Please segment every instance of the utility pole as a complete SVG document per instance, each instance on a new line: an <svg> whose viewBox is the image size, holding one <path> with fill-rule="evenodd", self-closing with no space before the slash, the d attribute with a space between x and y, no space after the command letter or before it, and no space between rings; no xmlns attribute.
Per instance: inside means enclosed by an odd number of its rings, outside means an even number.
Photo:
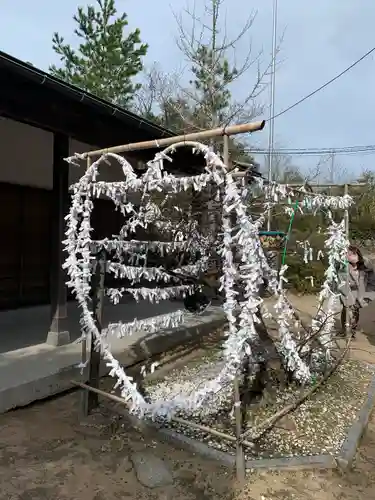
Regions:
<svg viewBox="0 0 375 500"><path fill-rule="evenodd" d="M334 184L335 176L335 154L336 153L332 152L331 157L330 174L330 183L333 184Z"/></svg>
<svg viewBox="0 0 375 500"><path fill-rule="evenodd" d="M278 0L273 0L273 17L272 40L272 70L271 75L270 98L269 132L269 140L268 163L268 181L272 183L273 177L273 171L272 173L274 150L274 122L273 117L275 114L275 85L276 63L277 41L277 22ZM267 230L270 231L271 229L271 209L268 210Z"/></svg>
<svg viewBox="0 0 375 500"><path fill-rule="evenodd" d="M329 171L329 181L330 185L329 192L331 196L332 194L332 185L334 184L335 178L335 154L332 150L331 157L331 161Z"/></svg>

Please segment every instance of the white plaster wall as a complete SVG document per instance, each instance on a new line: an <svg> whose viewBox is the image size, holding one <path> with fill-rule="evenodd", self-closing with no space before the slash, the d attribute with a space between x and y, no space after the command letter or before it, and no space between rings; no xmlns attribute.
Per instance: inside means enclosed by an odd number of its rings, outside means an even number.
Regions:
<svg viewBox="0 0 375 500"><path fill-rule="evenodd" d="M38 128L5 118L0 117L0 182L6 182L36 187L52 189L53 177L53 134ZM116 161L112 160L111 165L101 164L99 180L115 181L123 179L122 169ZM79 153L97 149L99 148L70 139L70 154ZM69 166L69 180L70 184L77 181L84 172L86 167L86 161L82 161L82 167ZM128 158L133 167L137 167L137 161Z"/></svg>
<svg viewBox="0 0 375 500"><path fill-rule="evenodd" d="M37 128L25 124L1 117L0 118L0 182L6 182L36 187L51 189L52 184L53 140L53 134Z"/></svg>

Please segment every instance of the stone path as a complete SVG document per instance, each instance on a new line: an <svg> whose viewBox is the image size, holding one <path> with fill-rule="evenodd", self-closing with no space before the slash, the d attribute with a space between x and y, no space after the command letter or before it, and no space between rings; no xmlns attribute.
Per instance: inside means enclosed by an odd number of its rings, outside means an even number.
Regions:
<svg viewBox="0 0 375 500"><path fill-rule="evenodd" d="M375 303L373 303L361 310L360 314L359 331L354 341L352 342L349 355L351 359L354 359L368 363L375 363ZM296 309L304 316L308 316L310 317L315 313L317 305L316 298L311 296L292 296L291 301Z"/></svg>

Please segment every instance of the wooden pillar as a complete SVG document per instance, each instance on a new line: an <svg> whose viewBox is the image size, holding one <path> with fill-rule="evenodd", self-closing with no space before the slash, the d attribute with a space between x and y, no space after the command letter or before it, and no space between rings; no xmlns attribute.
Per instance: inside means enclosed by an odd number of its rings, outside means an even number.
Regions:
<svg viewBox="0 0 375 500"><path fill-rule="evenodd" d="M53 143L53 185L51 205L51 278L50 286L51 302L51 322L46 342L51 345L57 346L66 344L70 342L70 336L67 324L67 298L66 273L62 268L65 258L62 241L65 239L65 217L69 208L69 164L63 160L69 156L69 137L63 134L55 133Z"/></svg>
<svg viewBox="0 0 375 500"><path fill-rule="evenodd" d="M104 251L101 251L96 258L96 268L92 278L92 308L93 316L97 329L101 334L102 328L103 304L104 296L104 290L106 266L106 256ZM97 350L95 344L95 338L91 334L91 341L88 376L88 385L99 390L100 374L101 354L100 350ZM82 412L84 416L89 415L93 409L97 408L99 404L98 394L94 392L85 390L82 394Z"/></svg>
<svg viewBox="0 0 375 500"><path fill-rule="evenodd" d="M243 421L242 414L243 416L242 406L244 403L241 399L238 376L236 376L234 380L234 409L235 421L236 443L236 477L240 487L244 484L246 477L246 465L243 445L242 443L243 425Z"/></svg>

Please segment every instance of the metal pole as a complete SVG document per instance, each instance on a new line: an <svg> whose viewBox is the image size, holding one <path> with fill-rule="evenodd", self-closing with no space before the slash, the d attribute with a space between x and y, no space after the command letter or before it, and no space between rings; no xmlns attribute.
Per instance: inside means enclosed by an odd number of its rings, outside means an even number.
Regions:
<svg viewBox="0 0 375 500"><path fill-rule="evenodd" d="M329 190L329 194L332 195L332 187L334 184L334 180L335 174L334 169L335 171L335 156L334 152L332 152L331 157L330 172L329 181L330 185Z"/></svg>
<svg viewBox="0 0 375 500"><path fill-rule="evenodd" d="M275 113L275 87L276 81L275 77L276 73L276 63L277 41L277 18L278 2L277 0L273 0L273 19L272 42L272 69L271 76L270 99L269 130L269 144L268 167L268 181L272 183L273 176L273 172L274 140L274 122L273 117ZM270 231L271 229L271 209L268 210L267 230Z"/></svg>
<svg viewBox="0 0 375 500"><path fill-rule="evenodd" d="M346 307L345 314L345 333L348 338L350 334L350 311L348 307ZM345 210L344 216L345 224L345 230L347 239L349 239L350 232L349 229L349 211L347 207ZM346 270L346 285L347 293L349 293L349 263L347 263ZM348 195L348 184L344 184L344 195Z"/></svg>
<svg viewBox="0 0 375 500"><path fill-rule="evenodd" d="M234 380L234 410L236 426L236 441L237 439L236 448L236 477L238 482L240 486L244 484L246 477L246 464L243 446L242 435L243 429L242 422L241 399L238 376L236 376Z"/></svg>

